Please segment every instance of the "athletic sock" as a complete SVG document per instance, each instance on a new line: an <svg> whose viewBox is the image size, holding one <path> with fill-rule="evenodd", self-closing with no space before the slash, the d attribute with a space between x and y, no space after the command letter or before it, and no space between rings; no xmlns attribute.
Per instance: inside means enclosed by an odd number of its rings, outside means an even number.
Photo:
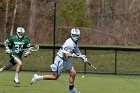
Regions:
<svg viewBox="0 0 140 93"><path fill-rule="evenodd" d="M3 68L0 68L0 72L4 71L3 70Z"/></svg>
<svg viewBox="0 0 140 93"><path fill-rule="evenodd" d="M1 69L0 67L0 72L2 72L4 70L5 66L4 65Z"/></svg>
<svg viewBox="0 0 140 93"><path fill-rule="evenodd" d="M70 91L71 90L74 88L74 84L70 84L69 87Z"/></svg>
<svg viewBox="0 0 140 93"><path fill-rule="evenodd" d="M39 74L38 78L39 80L43 80L43 76L40 76Z"/></svg>
<svg viewBox="0 0 140 93"><path fill-rule="evenodd" d="M19 73L15 73L15 79L18 79L19 77Z"/></svg>

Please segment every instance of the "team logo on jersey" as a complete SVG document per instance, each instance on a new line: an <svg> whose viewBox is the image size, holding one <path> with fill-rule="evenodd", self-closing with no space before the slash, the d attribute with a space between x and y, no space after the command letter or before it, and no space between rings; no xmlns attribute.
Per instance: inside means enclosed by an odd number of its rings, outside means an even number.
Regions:
<svg viewBox="0 0 140 93"><path fill-rule="evenodd" d="M14 44L22 45L26 43L23 42L14 42Z"/></svg>
<svg viewBox="0 0 140 93"><path fill-rule="evenodd" d="M73 52L74 49L70 46L68 46L63 49L68 52Z"/></svg>

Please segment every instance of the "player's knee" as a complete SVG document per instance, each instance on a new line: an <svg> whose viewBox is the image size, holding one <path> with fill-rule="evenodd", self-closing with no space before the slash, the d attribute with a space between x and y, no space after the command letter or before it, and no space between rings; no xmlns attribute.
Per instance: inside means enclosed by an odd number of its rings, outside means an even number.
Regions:
<svg viewBox="0 0 140 93"><path fill-rule="evenodd" d="M58 78L59 77L55 77L54 80L57 80Z"/></svg>
<svg viewBox="0 0 140 93"><path fill-rule="evenodd" d="M76 71L72 71L70 74L70 76L74 77L75 75L76 77Z"/></svg>
<svg viewBox="0 0 140 93"><path fill-rule="evenodd" d="M17 64L18 66L22 66L22 62L18 62Z"/></svg>
<svg viewBox="0 0 140 93"><path fill-rule="evenodd" d="M54 80L56 80L60 77L57 75L56 75L54 76Z"/></svg>
<svg viewBox="0 0 140 93"><path fill-rule="evenodd" d="M75 73L74 71L73 76L76 76L76 72Z"/></svg>
<svg viewBox="0 0 140 93"><path fill-rule="evenodd" d="M58 75L55 73L53 73L53 78L51 79L56 80L58 79L60 75Z"/></svg>

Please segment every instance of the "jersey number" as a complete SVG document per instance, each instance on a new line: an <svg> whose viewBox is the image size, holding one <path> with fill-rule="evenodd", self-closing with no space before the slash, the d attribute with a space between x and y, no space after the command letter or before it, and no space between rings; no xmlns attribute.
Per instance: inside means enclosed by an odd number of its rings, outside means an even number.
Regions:
<svg viewBox="0 0 140 93"><path fill-rule="evenodd" d="M20 52L23 48L23 45L19 46L21 45L15 45L15 52L18 53L19 53L19 50Z"/></svg>

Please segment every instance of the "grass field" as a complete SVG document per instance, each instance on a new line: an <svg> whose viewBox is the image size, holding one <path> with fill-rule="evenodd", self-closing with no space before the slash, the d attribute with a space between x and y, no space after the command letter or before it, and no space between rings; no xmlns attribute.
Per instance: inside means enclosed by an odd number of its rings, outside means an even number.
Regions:
<svg viewBox="0 0 140 93"><path fill-rule="evenodd" d="M15 72L13 71L6 71L2 73L0 73L0 93L67 93L68 87L68 74L63 73L57 81L42 81L44 80L35 83L34 85L30 85L30 81L34 73L43 74L47 74L44 72L40 72L40 71L44 70L42 71L50 70L50 64L52 64L52 50L46 50L40 49L40 51L32 53L32 55L27 58L23 58L23 63L24 65L22 69L25 70L35 70L39 72L20 72L20 79L21 83L20 86L15 85L13 81L14 76ZM83 74L77 74L75 85L76 88L82 93L140 93L140 76L128 75L117 75L103 74L105 75L99 74L84 74L85 78L81 78ZM93 70L90 66L87 66L87 71L98 72L109 72L113 73L114 71L114 52L112 51L92 51L88 50L87 53L89 62L94 64L97 68L97 70ZM139 69L140 64L139 60L140 52L123 52L119 51L118 54L117 72L127 73L131 73L135 74L136 73L140 73L140 67ZM1 67L8 62L9 58L9 56L8 55L4 53L4 49L0 48L0 53L1 51L0 57L1 61L0 63L0 67ZM76 71L84 71L84 65L81 61L81 59L72 59L72 62L73 60ZM12 69L15 70L15 68Z"/></svg>
<svg viewBox="0 0 140 93"><path fill-rule="evenodd" d="M110 51L98 50L87 50L87 54L86 52L88 58L88 62L92 63L97 69L98 70L94 70L89 66L87 64L86 68L87 73L88 72L99 73L114 73L115 69L115 52L111 50ZM22 69L24 70L28 70L45 71L51 71L50 66L52 64L53 60L53 51L48 49L41 49L37 52L32 52L32 54L26 58L24 56L23 59L23 65ZM117 74L140 74L140 61L139 63L140 57L140 52L128 51L118 51L117 58L117 68L116 70ZM84 71L84 67L85 67L81 59L76 58L72 58L72 61L74 65L77 72L81 72ZM2 48L0 48L0 59L1 59L0 63L0 67L8 63L9 59L9 55L5 53L4 49ZM82 50L80 51L84 53L84 50ZM15 69L13 68L12 68L13 70ZM58 51L57 49L56 52Z"/></svg>
<svg viewBox="0 0 140 93"><path fill-rule="evenodd" d="M122 75L110 75L92 74L77 74L75 85L76 89L77 87L81 93L140 93L140 76L132 76L126 75L128 76ZM44 72L21 72L20 75L20 79L21 83L20 86L16 86L13 81L15 71L8 71L0 73L0 93L67 93L68 85L68 74L63 73L57 81L42 81L44 80L34 83L36 84L30 85L30 81L34 73L43 74L47 74ZM82 75L86 76L84 77L86 78L82 78Z"/></svg>

